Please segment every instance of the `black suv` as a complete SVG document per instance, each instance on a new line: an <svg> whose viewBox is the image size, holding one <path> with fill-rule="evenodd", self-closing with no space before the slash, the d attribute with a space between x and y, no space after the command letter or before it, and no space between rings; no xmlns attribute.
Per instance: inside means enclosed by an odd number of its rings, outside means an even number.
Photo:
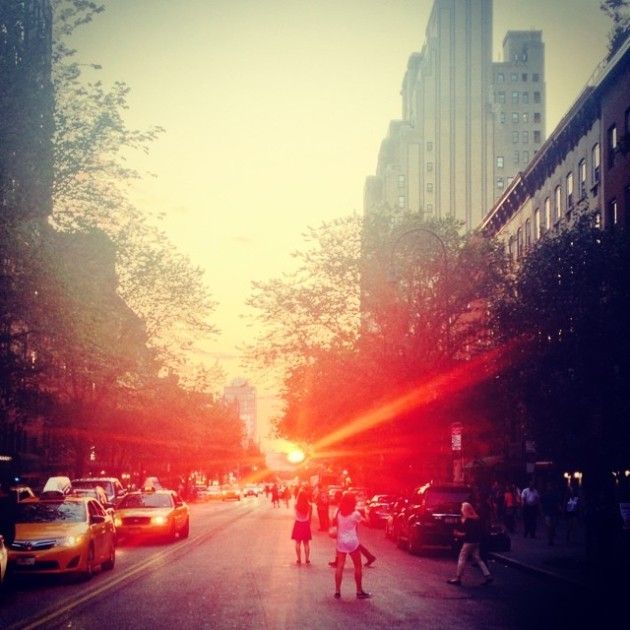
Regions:
<svg viewBox="0 0 630 630"><path fill-rule="evenodd" d="M465 485L444 483L438 484L429 483L415 490L405 511L405 516L400 522L397 540L399 547L405 547L412 553L419 553L426 546L436 546L447 547L452 549L456 548L454 529L460 523L462 502L471 502L472 495L471 488Z"/></svg>

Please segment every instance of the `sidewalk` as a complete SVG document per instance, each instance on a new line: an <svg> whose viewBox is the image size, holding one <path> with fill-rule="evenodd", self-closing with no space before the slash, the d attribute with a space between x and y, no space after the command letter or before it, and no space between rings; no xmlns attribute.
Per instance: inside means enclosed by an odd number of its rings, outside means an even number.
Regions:
<svg viewBox="0 0 630 630"><path fill-rule="evenodd" d="M495 560L525 571L539 574L552 579L560 580L580 586L586 586L588 574L584 540L584 527L579 523L574 532L573 542L566 543L566 523L562 520L558 526L553 547L548 545L544 524L539 523L536 533L536 539L524 538L522 523L520 523L515 533L511 535L511 552L495 552L490 554Z"/></svg>

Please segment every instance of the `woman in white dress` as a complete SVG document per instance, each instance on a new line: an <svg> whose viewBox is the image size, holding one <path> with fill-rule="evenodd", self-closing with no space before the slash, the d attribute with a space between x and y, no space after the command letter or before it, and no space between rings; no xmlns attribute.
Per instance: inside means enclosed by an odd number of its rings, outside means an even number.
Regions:
<svg viewBox="0 0 630 630"><path fill-rule="evenodd" d="M340 590L342 581L346 555L349 554L353 562L356 587L356 599L366 599L371 596L362 589L362 574L361 557L357 527L359 523L366 519L356 510L356 498L351 492L345 492L341 499L336 519L337 532L336 547L337 555L335 577L335 591L334 596L337 600L341 597Z"/></svg>

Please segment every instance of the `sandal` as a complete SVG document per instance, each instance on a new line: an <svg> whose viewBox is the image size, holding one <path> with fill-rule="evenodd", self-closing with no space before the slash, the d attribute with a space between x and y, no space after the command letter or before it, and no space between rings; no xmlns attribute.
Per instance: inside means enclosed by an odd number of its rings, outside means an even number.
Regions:
<svg viewBox="0 0 630 630"><path fill-rule="evenodd" d="M371 598L371 594L367 592L363 591L361 591L356 594L357 599L366 599Z"/></svg>
<svg viewBox="0 0 630 630"><path fill-rule="evenodd" d="M340 592L335 592L334 594L334 598L336 599L340 599L341 595L340 596Z"/></svg>

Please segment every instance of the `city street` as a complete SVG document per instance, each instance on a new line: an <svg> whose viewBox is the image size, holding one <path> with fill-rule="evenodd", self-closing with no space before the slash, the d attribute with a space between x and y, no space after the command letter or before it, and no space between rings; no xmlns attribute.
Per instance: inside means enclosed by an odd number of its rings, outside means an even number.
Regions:
<svg viewBox="0 0 630 630"><path fill-rule="evenodd" d="M374 594L371 600L356 601L352 569L347 562L340 601L333 599L333 570L326 564L333 558L333 542L326 533L317 531L317 520L314 516L311 566L297 565L290 535L294 508L274 508L263 496L235 502L191 505L191 538L170 543L148 543L135 546L121 545L113 572L98 572L90 582L54 579L11 581L0 595L0 628L23 628L307 628L517 628L581 627L588 602L574 587L491 562L495 583L483 587L480 571L469 566L462 587L452 587L445 582L454 573L455 559L441 552L423 556L412 556L384 538L382 530L360 529L363 542L378 558L373 568L364 569L364 589Z"/></svg>

